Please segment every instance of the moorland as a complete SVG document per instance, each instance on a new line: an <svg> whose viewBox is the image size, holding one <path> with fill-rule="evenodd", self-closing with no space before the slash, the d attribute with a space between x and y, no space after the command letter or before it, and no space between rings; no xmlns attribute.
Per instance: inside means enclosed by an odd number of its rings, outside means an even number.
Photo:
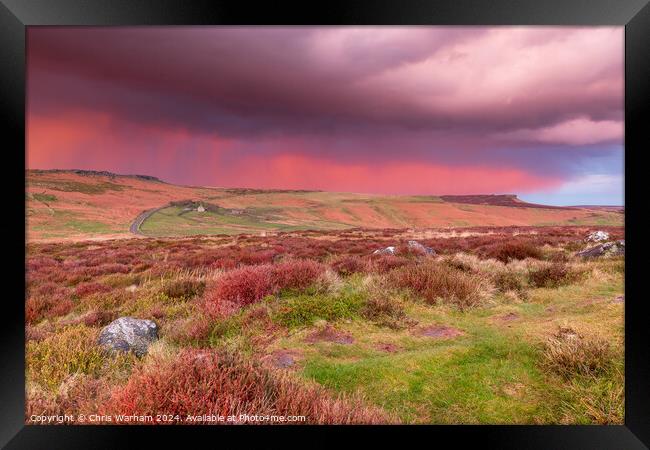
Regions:
<svg viewBox="0 0 650 450"><path fill-rule="evenodd" d="M586 207L557 208L526 203L513 196L390 196L320 192L175 186L150 177L67 171L29 171L26 198L27 220L25 321L26 333L26 419L41 414L95 414L105 418L115 415L172 415L171 423L188 423L187 417L200 414L304 416L307 423L328 424L369 423L496 424L593 424L624 423L624 256L620 251L584 257L580 252L624 239L623 212L612 208ZM152 320L159 332L144 355L106 350L97 340L103 329L120 316Z"/></svg>

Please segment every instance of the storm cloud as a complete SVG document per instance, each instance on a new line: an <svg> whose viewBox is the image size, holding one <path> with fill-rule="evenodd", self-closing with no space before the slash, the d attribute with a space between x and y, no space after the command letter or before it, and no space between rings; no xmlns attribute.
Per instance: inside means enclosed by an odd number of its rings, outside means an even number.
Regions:
<svg viewBox="0 0 650 450"><path fill-rule="evenodd" d="M230 186L297 187L403 193L439 193L507 191L519 193L562 186L585 174L585 168L598 166L598 174L620 174L620 164L604 167L593 162L623 158L623 27L112 27L28 28L28 165L134 170L185 183ZM263 169L270 166L283 175L269 180ZM371 178L390 175L392 167L395 176L381 184ZM321 172L304 178L304 170Z"/></svg>

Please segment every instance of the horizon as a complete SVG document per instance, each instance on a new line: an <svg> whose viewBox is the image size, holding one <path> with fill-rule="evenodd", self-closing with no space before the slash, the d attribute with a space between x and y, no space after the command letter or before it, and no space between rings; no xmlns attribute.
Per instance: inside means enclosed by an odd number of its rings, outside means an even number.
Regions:
<svg viewBox="0 0 650 450"><path fill-rule="evenodd" d="M121 27L117 29L61 27L28 29L27 169L104 170L117 173L143 173L173 184L232 188L310 190L388 195L513 195L526 202L557 206L624 206L623 171L623 27Z"/></svg>
<svg viewBox="0 0 650 450"><path fill-rule="evenodd" d="M496 193L476 192L465 194L432 193L424 194L386 194L367 192L334 191L330 190L314 189L307 190L303 189L293 189L271 188L265 189L249 186L230 186L208 185L197 185L172 183L160 178L150 175L142 173L119 173L98 169L89 169L65 168L61 169L26 169L27 171L56 172L94 172L95 176L142 177L155 178L156 181L182 187L195 187L213 189L236 189L259 190L265 190L272 191L276 190L302 192L318 192L338 194L370 195L385 196L412 196L451 197L456 196L460 197L465 196L512 196L527 203L535 203L526 201L517 193ZM623 208L624 204L577 204L555 205L546 203L541 205L554 206L584 206L607 207L619 207Z"/></svg>

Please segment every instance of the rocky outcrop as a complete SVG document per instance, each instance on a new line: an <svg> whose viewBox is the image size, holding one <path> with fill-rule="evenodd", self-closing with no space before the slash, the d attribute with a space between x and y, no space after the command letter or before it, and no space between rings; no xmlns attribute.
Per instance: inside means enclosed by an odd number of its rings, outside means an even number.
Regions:
<svg viewBox="0 0 650 450"><path fill-rule="evenodd" d="M427 255L434 255L437 253L431 248L423 245L416 241L410 240L407 244L409 249L413 251Z"/></svg>
<svg viewBox="0 0 650 450"><path fill-rule="evenodd" d="M593 258L607 256L620 256L625 254L625 240L619 240L621 241L609 242L592 247L577 253L576 256L587 258Z"/></svg>
<svg viewBox="0 0 650 450"><path fill-rule="evenodd" d="M585 239L586 242L603 242L609 240L610 236L609 233L602 231L599 231L601 230L590 233Z"/></svg>
<svg viewBox="0 0 650 450"><path fill-rule="evenodd" d="M149 346L158 338L158 327L153 321L128 317L121 317L112 322L102 329L99 336L98 343L107 349L113 351L127 352L132 351L138 356L142 356L146 354Z"/></svg>
<svg viewBox="0 0 650 450"><path fill-rule="evenodd" d="M373 252L373 254L378 255L394 255L396 252L396 247L394 246L389 246L382 249L378 249Z"/></svg>
<svg viewBox="0 0 650 450"><path fill-rule="evenodd" d="M378 249L373 252L373 254L378 255L393 255L404 252L409 253L418 253L424 255L435 255L436 253L432 248L425 246L418 242L413 240L407 241L406 249L393 246L389 246L382 249Z"/></svg>

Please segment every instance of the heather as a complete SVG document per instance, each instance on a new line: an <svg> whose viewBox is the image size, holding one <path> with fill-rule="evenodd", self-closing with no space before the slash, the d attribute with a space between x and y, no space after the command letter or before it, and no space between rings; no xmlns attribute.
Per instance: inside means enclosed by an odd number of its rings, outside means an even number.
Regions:
<svg viewBox="0 0 650 450"><path fill-rule="evenodd" d="M583 240L593 227L483 227L446 230L383 230L305 231L251 235L145 239L121 239L90 242L29 244L27 250L27 287L25 300L27 413L85 413L127 414L208 412L306 415L306 423L622 423L622 327L624 259L620 257L582 259L575 254L590 245ZM96 343L101 329L114 320L126 316L155 321L160 337L145 356L108 353ZM435 256L411 250L410 239L435 250ZM622 228L606 228L614 240L622 236ZM395 254L373 253L393 245Z"/></svg>

